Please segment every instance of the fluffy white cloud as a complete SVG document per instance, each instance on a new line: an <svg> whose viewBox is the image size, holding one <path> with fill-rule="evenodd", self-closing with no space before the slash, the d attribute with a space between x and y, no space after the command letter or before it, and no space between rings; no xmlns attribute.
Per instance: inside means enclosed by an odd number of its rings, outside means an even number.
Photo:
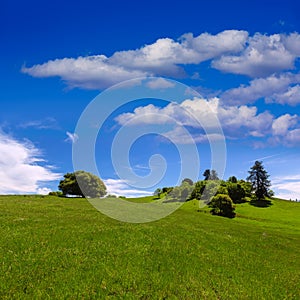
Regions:
<svg viewBox="0 0 300 300"><path fill-rule="evenodd" d="M266 98L266 102L275 102L283 104L286 103L294 105L298 104L300 100L298 96L299 94L299 90L298 86L294 87L295 88L289 86L293 84L300 83L300 74L284 73L280 75L272 75L266 78L260 78L252 80L248 86L240 86L240 87L231 89L223 93L221 97L223 101L227 104L233 105L240 104L246 104L252 103L261 98Z"/></svg>
<svg viewBox="0 0 300 300"><path fill-rule="evenodd" d="M186 74L182 66L188 64L198 64L206 60L217 58L224 54L232 54L241 51L245 46L248 35L246 31L232 30L227 30L215 35L204 33L196 37L191 34L184 34L178 41L168 38L163 38L159 39L152 44L143 46L140 49L115 52L110 58L103 55L98 55L74 58L67 58L52 60L42 64L35 65L31 67L23 67L21 71L35 77L45 77L58 76L68 83L69 87L78 87L90 89L102 89L122 81L143 76L162 75L177 77Z"/></svg>
<svg viewBox="0 0 300 300"><path fill-rule="evenodd" d="M258 114L256 107L240 106L224 106L217 97L208 100L195 98L192 100L185 100L181 105L205 125L210 124L216 124L215 119L218 119L225 133L229 134L229 136L236 136L238 131L241 134L256 136L258 133L263 134L269 129L272 122L273 117L270 113L266 112ZM192 126L196 123L192 120L188 125ZM237 129L243 128L246 130L238 130Z"/></svg>
<svg viewBox="0 0 300 300"><path fill-rule="evenodd" d="M218 59L212 62L212 66L215 68L224 72L247 75L253 77L260 77L267 76L273 73L285 70L293 69L295 60L299 53L298 47L300 38L298 32L290 35L280 34L276 34L268 36L257 33L253 37L249 37L247 46L241 54L235 55L225 55Z"/></svg>
<svg viewBox="0 0 300 300"><path fill-rule="evenodd" d="M184 66L190 64L199 64L204 61L212 60L212 67L225 72L248 75L254 77L266 76L277 72L294 68L295 59L300 56L299 46L300 42L300 37L299 33L266 35L258 33L249 37L247 31L237 30L226 30L215 35L203 33L195 37L191 33L185 34L177 41L169 38L161 38L151 44L143 46L139 49L115 52L112 56L98 55L83 57L51 60L45 63L22 68L22 72L29 74L35 77L42 77L59 76L71 87L78 87L90 89L102 89L122 81L134 78L148 76L165 76L180 77L185 75Z"/></svg>
<svg viewBox="0 0 300 300"><path fill-rule="evenodd" d="M299 117L296 115L291 116L290 114L287 114L283 115L274 120L272 126L273 134L279 136L283 136L287 134L291 128L297 125Z"/></svg>
<svg viewBox="0 0 300 300"><path fill-rule="evenodd" d="M288 146L292 146L298 144L296 145L300 145L300 129L298 128L294 129L289 131L288 132L285 138L286 142Z"/></svg>
<svg viewBox="0 0 300 300"><path fill-rule="evenodd" d="M220 133L218 126L219 123L226 137L231 139L250 137L248 136L259 138L267 137L270 144L282 144L288 146L299 144L300 140L299 117L296 115L285 114L276 118L267 111L259 113L257 107L244 105L238 106L226 106L216 97L208 100L196 98L188 99L179 104L172 103L162 108L157 107L151 104L144 107L138 107L131 113L123 113L114 119L122 126L140 126L150 124L173 125L174 129L166 131L166 136L173 140L174 142L182 144L195 143L201 143L211 139L220 139ZM183 130L182 126L187 126L196 129L190 136ZM204 129L209 131L205 134Z"/></svg>
<svg viewBox="0 0 300 300"><path fill-rule="evenodd" d="M139 77L151 75L151 73L138 70L126 69L122 66L118 65L110 64L107 57L103 55L95 55L97 56L92 56L73 58L56 59L39 65L35 65L29 68L25 67L24 66L21 71L35 77L45 77L58 76L68 83L69 87L77 87L91 89L102 89L122 81Z"/></svg>
<svg viewBox="0 0 300 300"><path fill-rule="evenodd" d="M248 33L244 31L232 30L226 30L216 35L212 35L207 33L200 34L199 36L195 37L190 33L184 35L177 41L167 38L158 39L155 43L148 45L136 50L116 52L109 60L111 63L124 66L131 69L135 68L143 70L151 71L157 74L164 75L180 75L183 71L176 65L181 64L196 64L219 56L226 53L233 53L241 51L243 49L248 36Z"/></svg>
<svg viewBox="0 0 300 300"><path fill-rule="evenodd" d="M115 119L120 125L124 125L128 122L130 121L130 125L149 124L165 124L171 120L169 118L165 118L165 114L163 113L162 112L160 108L155 106L152 104L149 105L135 108L133 113L124 113L116 117Z"/></svg>
<svg viewBox="0 0 300 300"><path fill-rule="evenodd" d="M293 86L289 86L284 92L280 93L276 93L272 95L266 99L266 102L273 102L281 104L287 104L293 106L300 104L300 85L297 85Z"/></svg>
<svg viewBox="0 0 300 300"><path fill-rule="evenodd" d="M281 35L282 40L285 47L289 52L296 56L300 56L300 37L299 33L292 33L289 35Z"/></svg>
<svg viewBox="0 0 300 300"><path fill-rule="evenodd" d="M61 174L55 173L51 167L43 165L43 160L40 155L40 151L29 142L21 142L1 132L0 133L0 175L1 179L0 184L0 194L39 193L49 191L45 185L49 182L60 179Z"/></svg>
<svg viewBox="0 0 300 300"><path fill-rule="evenodd" d="M151 192L132 188L130 185L129 186L125 180L117 179L105 179L107 180L103 180L107 188L107 192L108 194L112 194L117 196L134 197L139 197L151 195L154 194Z"/></svg>
<svg viewBox="0 0 300 300"><path fill-rule="evenodd" d="M218 98L213 98L208 100L204 99L194 98L185 100L179 105L171 103L163 108L159 108L151 104L147 106L136 108L133 113L125 113L118 116L115 120L121 125L126 125L130 120L130 125L161 124L169 124L190 126L196 128L206 128L210 129L217 128L220 123L225 133L229 136L245 135L246 136L261 136L270 131L272 125L273 117L270 113L266 112L258 114L256 107L240 106L223 106ZM178 129L169 133L174 137L176 133L180 136L178 140L182 140L182 132ZM198 135L197 142L207 140ZM246 130L237 130L242 128Z"/></svg>

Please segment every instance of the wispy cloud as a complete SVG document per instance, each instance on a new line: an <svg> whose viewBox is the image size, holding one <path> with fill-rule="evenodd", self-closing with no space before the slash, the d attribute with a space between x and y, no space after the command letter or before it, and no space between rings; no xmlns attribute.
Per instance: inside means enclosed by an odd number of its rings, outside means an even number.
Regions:
<svg viewBox="0 0 300 300"><path fill-rule="evenodd" d="M277 154L270 155L262 157L260 157L249 161L247 161L251 163L252 162L259 161L263 161L268 160L272 158L277 157L281 155L281 153L277 153Z"/></svg>
<svg viewBox="0 0 300 300"><path fill-rule="evenodd" d="M296 199L300 199L300 174L294 174L292 175L288 175L280 176L273 178L272 183L272 189L274 189L276 193L275 192L276 197L282 198L285 199L290 199L294 200Z"/></svg>
<svg viewBox="0 0 300 300"><path fill-rule="evenodd" d="M57 120L54 118L49 117L42 120L34 120L26 122L20 124L19 127L26 129L26 128L45 129L49 129L58 130L59 128L59 126Z"/></svg>
<svg viewBox="0 0 300 300"><path fill-rule="evenodd" d="M66 133L67 137L65 140L67 142L76 143L79 138L77 134L75 133L71 133L67 131Z"/></svg>

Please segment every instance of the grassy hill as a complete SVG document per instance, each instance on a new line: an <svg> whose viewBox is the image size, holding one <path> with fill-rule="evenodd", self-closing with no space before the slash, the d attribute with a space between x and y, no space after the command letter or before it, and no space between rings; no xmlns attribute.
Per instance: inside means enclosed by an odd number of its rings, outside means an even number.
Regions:
<svg viewBox="0 0 300 300"><path fill-rule="evenodd" d="M300 299L300 204L276 199L267 207L258 207L245 203L236 206L237 218L229 219L210 215L207 208L198 210L198 201L189 201L171 215L157 222L142 224L129 224L110 219L96 210L84 199L67 199L50 196L0 196L0 299L97 299L101 298L116 299L241 299ZM150 197L146 199L137 201L151 201Z"/></svg>

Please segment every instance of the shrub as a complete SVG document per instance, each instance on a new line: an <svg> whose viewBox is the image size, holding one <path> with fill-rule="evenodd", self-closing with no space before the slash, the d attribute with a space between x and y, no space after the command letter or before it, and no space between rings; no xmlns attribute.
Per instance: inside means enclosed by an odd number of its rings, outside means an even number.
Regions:
<svg viewBox="0 0 300 300"><path fill-rule="evenodd" d="M64 194L60 191L52 191L51 193L50 191L48 195L51 196L55 196L62 197L63 195Z"/></svg>
<svg viewBox="0 0 300 300"><path fill-rule="evenodd" d="M225 194L219 194L215 196L214 196L209 204L211 208L211 212L212 214L226 217L233 218L235 215L234 211L235 209L233 203L233 202L229 196Z"/></svg>
<svg viewBox="0 0 300 300"><path fill-rule="evenodd" d="M230 197L233 201L235 203L240 203L244 202L244 199L246 195L245 191L240 184L236 183L232 183L230 181L227 185L227 187L228 193Z"/></svg>

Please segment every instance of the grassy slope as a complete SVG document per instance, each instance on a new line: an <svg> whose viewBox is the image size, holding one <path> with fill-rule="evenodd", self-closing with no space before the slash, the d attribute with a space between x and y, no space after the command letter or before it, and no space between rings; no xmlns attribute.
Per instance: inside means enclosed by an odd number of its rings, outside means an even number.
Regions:
<svg viewBox="0 0 300 300"><path fill-rule="evenodd" d="M162 298L203 299L299 299L300 263L299 257L300 239L300 204L286 201L274 200L273 205L267 208L259 208L251 206L247 203L237 206L238 218L230 219L212 216L204 209L197 213L197 202L192 200L168 217L156 222L144 224L127 224L110 219L97 211L84 199L67 199L52 197L26 197L2 196L0 202L0 299L13 298L31 299L64 298L72 299L83 298L98 298L158 299Z"/></svg>

